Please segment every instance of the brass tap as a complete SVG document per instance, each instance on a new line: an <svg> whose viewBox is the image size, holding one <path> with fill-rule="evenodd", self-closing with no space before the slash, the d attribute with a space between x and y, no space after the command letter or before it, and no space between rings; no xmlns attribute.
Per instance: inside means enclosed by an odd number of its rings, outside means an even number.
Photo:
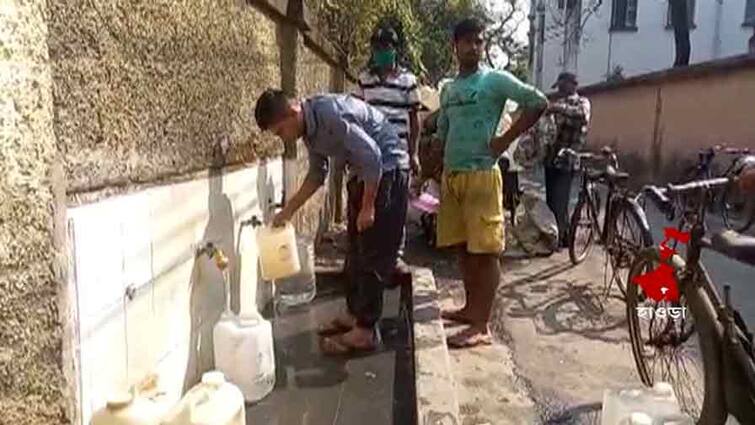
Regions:
<svg viewBox="0 0 755 425"><path fill-rule="evenodd" d="M200 256L206 254L210 259L214 261L216 266L219 270L223 271L227 268L229 264L229 260L228 258L221 249L211 242L207 242L206 245L199 249L196 256Z"/></svg>

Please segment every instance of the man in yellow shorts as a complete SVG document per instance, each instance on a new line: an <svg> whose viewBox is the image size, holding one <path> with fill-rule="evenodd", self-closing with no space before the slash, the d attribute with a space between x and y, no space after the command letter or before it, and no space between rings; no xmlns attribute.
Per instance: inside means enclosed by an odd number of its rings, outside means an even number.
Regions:
<svg viewBox="0 0 755 425"><path fill-rule="evenodd" d="M484 28L477 20L468 19L459 23L454 29L453 46L459 65L459 74L442 88L437 137L444 143L444 168L437 233L438 247L457 247L460 252L460 267L463 277L466 295L466 305L459 310L442 312L445 319L465 324L470 326L448 339L449 346L459 348L491 343L488 325L495 292L500 280L499 256L504 247L502 179L497 160L511 142L537 122L547 105L546 97L535 88L521 82L508 72L485 69L480 66ZM505 103L509 99L514 101L524 110L519 119L501 137L494 137Z"/></svg>

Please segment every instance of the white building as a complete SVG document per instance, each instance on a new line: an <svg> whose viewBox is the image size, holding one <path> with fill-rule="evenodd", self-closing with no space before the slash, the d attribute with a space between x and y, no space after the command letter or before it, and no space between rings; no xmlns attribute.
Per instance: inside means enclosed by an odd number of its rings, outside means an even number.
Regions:
<svg viewBox="0 0 755 425"><path fill-rule="evenodd" d="M532 67L533 81L548 90L560 71L568 70L577 73L583 86L607 80L608 76L620 69L623 78L668 68L673 64L675 55L674 34L670 24L668 0L531 0L532 43L534 55ZM688 0L691 23L690 38L692 47L690 64L746 53L755 22L755 0Z"/></svg>

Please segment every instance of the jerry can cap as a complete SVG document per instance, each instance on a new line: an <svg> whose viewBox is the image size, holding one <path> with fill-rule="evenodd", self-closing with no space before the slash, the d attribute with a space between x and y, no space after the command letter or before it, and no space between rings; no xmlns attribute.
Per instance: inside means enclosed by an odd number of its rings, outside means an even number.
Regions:
<svg viewBox="0 0 755 425"><path fill-rule="evenodd" d="M211 371L203 374L201 380L203 384L215 386L219 386L223 385L226 381L225 382L225 377L223 373L219 371Z"/></svg>
<svg viewBox="0 0 755 425"><path fill-rule="evenodd" d="M106 407L111 410L121 409L130 405L134 401L134 396L132 392L128 391L123 391L111 394L108 398L106 403Z"/></svg>

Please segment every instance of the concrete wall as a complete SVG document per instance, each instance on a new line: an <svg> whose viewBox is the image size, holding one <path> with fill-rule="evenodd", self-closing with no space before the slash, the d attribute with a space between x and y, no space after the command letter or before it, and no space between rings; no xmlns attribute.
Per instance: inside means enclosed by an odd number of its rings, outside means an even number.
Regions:
<svg viewBox="0 0 755 425"><path fill-rule="evenodd" d="M111 390L121 390L157 371L170 395L176 398L213 364L211 330L223 303L219 274L204 261L193 257L195 247L208 239L218 243L231 257L232 303L235 309L251 296L238 294L243 275L259 289L257 301L261 307L271 299L270 286L257 286L256 261L240 267L239 241L246 241L251 257L257 254L252 233L241 234L240 221L254 213L269 216L273 204L281 200L283 185L295 187L307 166L303 150L284 168L278 156L283 150L279 142L259 134L251 116L254 100L267 86L284 86L303 96L331 88L334 63L325 46L299 34L307 28L287 1L202 0L189 2L118 0L47 2L3 2L0 6L0 123L0 165L3 177L0 197L0 424L83 424ZM314 233L323 219L325 191L296 220L301 233ZM288 66L286 36L298 42L293 67Z"/></svg>
<svg viewBox="0 0 755 425"><path fill-rule="evenodd" d="M276 24L255 8L239 0L177 2L165 0L146 2L131 0L105 1L72 0L64 2L50 2L50 55L53 65L57 139L59 148L65 157L70 193L138 181L154 181L166 176L204 169L215 160L225 163L237 163L267 156L279 151L269 138L260 138L250 114L257 95L266 87L280 85L279 54L276 42Z"/></svg>
<svg viewBox="0 0 755 425"><path fill-rule="evenodd" d="M66 378L70 376L68 342L70 326L66 328L67 294L59 290L64 271L59 265L62 246L60 215L55 205L62 201L62 174L56 152L53 128L53 112L52 83L47 50L47 26L45 20L45 1L7 2L0 3L0 171L2 182L0 186L0 424L57 424L71 420Z"/></svg>
<svg viewBox="0 0 755 425"><path fill-rule="evenodd" d="M668 1L664 0L638 0L637 31L610 31L612 0L605 0L600 8L586 21L580 46L576 69L582 84L586 85L604 81L608 72L619 66L623 68L625 78L667 68L674 64L674 31L666 27ZM752 28L743 26L746 0L726 0L722 2L709 0L696 0L695 27L690 34L692 48L691 63L697 63L746 53L749 39L752 34ZM543 67L543 81L547 88L552 84L563 67L563 29L554 23L550 9L546 7L546 28Z"/></svg>
<svg viewBox="0 0 755 425"><path fill-rule="evenodd" d="M752 108L750 100L755 94L755 58L740 57L727 60L644 76L616 85L605 85L585 88L584 92L592 102L593 117L589 137L590 143L596 146L607 144L614 144L628 160L623 164L646 180L655 177L666 179L676 177L683 166L689 165L695 160L698 149L719 144L755 149L755 129L752 125ZM726 158L721 158L721 167L728 164Z"/></svg>

